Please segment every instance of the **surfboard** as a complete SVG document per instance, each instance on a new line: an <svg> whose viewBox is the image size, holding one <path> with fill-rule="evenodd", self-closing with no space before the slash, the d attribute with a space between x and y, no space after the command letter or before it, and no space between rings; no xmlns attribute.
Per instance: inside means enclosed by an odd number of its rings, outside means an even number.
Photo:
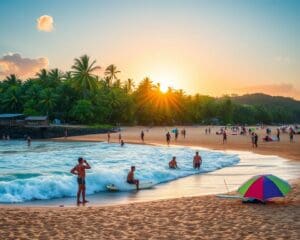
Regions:
<svg viewBox="0 0 300 240"><path fill-rule="evenodd" d="M153 187L153 183L149 181L150 182L141 182L139 185L139 190L145 189L149 189ZM119 191L119 189L116 185L112 184L108 184L107 186L106 184L106 189L109 191L114 191L112 192ZM129 191L136 190L136 185L134 184L127 184L126 190L127 189L129 189Z"/></svg>

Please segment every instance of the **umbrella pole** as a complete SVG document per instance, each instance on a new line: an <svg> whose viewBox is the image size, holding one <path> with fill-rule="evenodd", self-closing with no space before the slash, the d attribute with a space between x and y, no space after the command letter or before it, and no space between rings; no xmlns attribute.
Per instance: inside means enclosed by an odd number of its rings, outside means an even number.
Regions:
<svg viewBox="0 0 300 240"><path fill-rule="evenodd" d="M223 179L224 181L224 183L227 190L228 195L229 193L229 189L227 184L225 180L225 178Z"/></svg>

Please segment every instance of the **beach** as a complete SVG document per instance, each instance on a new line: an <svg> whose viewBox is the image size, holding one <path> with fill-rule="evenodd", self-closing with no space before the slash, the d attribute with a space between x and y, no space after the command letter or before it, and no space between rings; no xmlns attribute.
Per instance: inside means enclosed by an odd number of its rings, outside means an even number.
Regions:
<svg viewBox="0 0 300 240"><path fill-rule="evenodd" d="M300 233L300 183L299 177L292 181L293 190L287 197L275 200L266 204L243 204L240 199L225 199L217 198L215 194L207 196L183 197L173 199L105 206L89 205L77 207L53 207L13 206L9 205L1 206L0 234L2 239L63 239L70 238L77 239L81 238L86 239L300 239ZM205 127L185 127L187 134L185 139L180 135L178 141L174 142L172 133L172 145L204 147L217 150L230 150L249 151L265 155L276 155L288 159L296 161L300 159L300 146L296 135L295 142L290 143L287 134L281 134L281 142L272 142L264 143L260 140L264 135L264 130L257 130L259 137L259 145L257 149L252 149L250 136L238 136L228 134L228 140L227 144L222 144L222 136L216 135L217 127L212 128L210 135L205 134ZM150 129L146 127L127 127L122 129L121 133L125 143L136 143L143 144L140 139L140 130L145 131L145 144L165 144L165 132L170 131L175 127L154 127ZM107 134L98 134L58 139L60 141L107 141ZM111 133L111 142L118 142L118 133Z"/></svg>

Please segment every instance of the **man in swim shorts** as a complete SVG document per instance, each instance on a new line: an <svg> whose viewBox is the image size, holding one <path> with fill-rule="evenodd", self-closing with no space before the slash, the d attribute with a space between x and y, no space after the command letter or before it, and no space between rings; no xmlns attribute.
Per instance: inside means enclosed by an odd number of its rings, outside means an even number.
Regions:
<svg viewBox="0 0 300 240"><path fill-rule="evenodd" d="M91 169L90 165L88 164L86 160L85 160L81 157L78 158L78 163L70 172L75 175L77 175L78 190L77 195L77 204L83 203L87 203L88 202L85 198L86 187L85 186L85 170L87 169ZM80 200L80 195L82 195L82 203Z"/></svg>
<svg viewBox="0 0 300 240"><path fill-rule="evenodd" d="M169 163L169 168L174 169L178 168L177 163L175 155Z"/></svg>
<svg viewBox="0 0 300 240"><path fill-rule="evenodd" d="M194 168L199 170L202 163L202 159L201 156L200 156L198 151L196 151L196 155L194 156L193 163Z"/></svg>
<svg viewBox="0 0 300 240"><path fill-rule="evenodd" d="M129 173L128 174L127 179L127 183L131 184L135 184L136 185L136 189L139 190L139 180L135 179L134 176L135 166L131 166L131 169Z"/></svg>

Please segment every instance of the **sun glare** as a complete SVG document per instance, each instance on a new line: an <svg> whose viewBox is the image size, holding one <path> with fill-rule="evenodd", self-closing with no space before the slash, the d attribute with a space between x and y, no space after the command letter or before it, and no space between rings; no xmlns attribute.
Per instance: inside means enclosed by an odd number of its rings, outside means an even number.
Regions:
<svg viewBox="0 0 300 240"><path fill-rule="evenodd" d="M164 83L160 83L160 90L162 93L166 93L168 91L169 87L170 86L168 86Z"/></svg>

